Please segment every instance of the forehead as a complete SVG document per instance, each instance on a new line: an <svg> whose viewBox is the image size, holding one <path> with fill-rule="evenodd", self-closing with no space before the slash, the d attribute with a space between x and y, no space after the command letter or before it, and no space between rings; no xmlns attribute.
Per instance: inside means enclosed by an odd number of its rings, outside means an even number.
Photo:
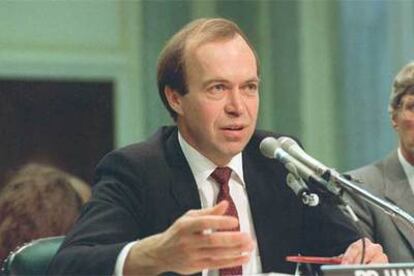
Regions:
<svg viewBox="0 0 414 276"><path fill-rule="evenodd" d="M238 67L238 71L248 70L249 71L253 70L256 75L258 70L256 57L253 51L245 40L239 35L235 35L234 37L210 41L200 44L190 44L187 49L185 61L186 65L185 65L187 73L193 70L202 70L225 71L226 68L234 70L234 67Z"/></svg>
<svg viewBox="0 0 414 276"><path fill-rule="evenodd" d="M197 30L187 36L185 40L184 47L184 52L189 53L202 46L211 42L226 41L230 40L237 36L241 36L234 30Z"/></svg>
<svg viewBox="0 0 414 276"><path fill-rule="evenodd" d="M401 98L401 101L409 100L414 99L414 85L412 86L407 88L406 93L405 91Z"/></svg>
<svg viewBox="0 0 414 276"><path fill-rule="evenodd" d="M237 33L227 34L224 36L217 37L211 36L207 36L197 35L194 37L187 40L184 47L183 56L183 61L186 65L193 58L195 53L197 53L200 48L207 48L215 44L224 44L228 42L234 41L238 41L245 46L254 57L257 66L258 62L257 57L255 53L250 44L246 41L244 37Z"/></svg>

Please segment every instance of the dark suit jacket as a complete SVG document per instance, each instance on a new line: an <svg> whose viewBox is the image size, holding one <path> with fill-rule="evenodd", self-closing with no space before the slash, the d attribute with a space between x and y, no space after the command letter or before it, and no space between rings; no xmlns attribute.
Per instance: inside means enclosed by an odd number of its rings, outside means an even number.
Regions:
<svg viewBox="0 0 414 276"><path fill-rule="evenodd" d="M179 145L176 127L164 127L146 142L132 145L110 153L98 164L96 175L96 183L91 201L82 212L80 219L70 233L49 267L49 274L64 274L111 275L119 252L128 242L164 231L179 217L189 210L201 208L197 187L191 171ZM295 265L284 260L287 255L303 254L332 256L343 252L347 245L359 238L351 224L337 209L324 205L313 208L304 208L292 191L285 185L286 170L279 162L265 158L259 152L259 142L271 133L257 131L243 152L243 166L248 198L250 203L263 272L275 271L293 274Z"/></svg>
<svg viewBox="0 0 414 276"><path fill-rule="evenodd" d="M390 217L381 210L369 204L355 195L350 197L348 194L351 203L357 214L360 217L365 234L373 241L381 244L384 248L384 252L388 255L390 262L414 262L414 231L400 220ZM362 181L361 187L381 198L389 201L395 204L413 216L414 214L414 197L406 175L399 161L397 152L396 150L383 160L356 170L349 172L353 177Z"/></svg>

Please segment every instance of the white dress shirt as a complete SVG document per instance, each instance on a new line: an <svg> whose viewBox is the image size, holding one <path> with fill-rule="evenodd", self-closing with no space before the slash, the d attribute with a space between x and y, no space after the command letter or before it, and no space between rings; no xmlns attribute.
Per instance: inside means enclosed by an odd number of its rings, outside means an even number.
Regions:
<svg viewBox="0 0 414 276"><path fill-rule="evenodd" d="M199 194L202 208L208 208L215 205L219 190L219 186L210 176L217 166L186 142L179 132L178 137L180 146L189 165L195 179ZM240 228L241 232L249 233L254 241L256 241L256 236L255 232L243 175L242 156L241 152L231 159L227 166L233 170L229 183L230 193L236 207L238 213ZM258 274L262 271L260 258L257 246L252 252L249 262L243 265L243 274L248 275ZM135 241L126 245L122 250L118 256L114 271L114 275L122 275L124 263L128 253L134 243L140 241ZM206 269L202 271L202 276L219 276L218 270L210 270Z"/></svg>
<svg viewBox="0 0 414 276"><path fill-rule="evenodd" d="M217 166L187 143L179 133L178 139L182 150L187 161L194 176L200 197L202 208L208 208L215 205L219 190L219 186L210 176ZM249 233L251 235L252 239L256 241L256 236L255 232L243 175L242 156L242 152L231 158L231 161L226 165L233 170L229 182L230 194L236 207L239 219L240 229L241 232ZM243 274L249 275L256 274L261 272L261 266L260 257L256 246L251 255L250 261L243 266ZM212 276L219 275L217 270L203 270L202 275L205 276Z"/></svg>
<svg viewBox="0 0 414 276"><path fill-rule="evenodd" d="M398 148L398 157L400 162L407 177L409 183L411 187L413 193L414 195L414 166L409 163L402 154L400 148Z"/></svg>

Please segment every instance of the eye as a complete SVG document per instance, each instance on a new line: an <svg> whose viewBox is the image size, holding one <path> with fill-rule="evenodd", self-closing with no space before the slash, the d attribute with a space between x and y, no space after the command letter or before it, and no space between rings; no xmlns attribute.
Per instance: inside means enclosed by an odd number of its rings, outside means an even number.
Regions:
<svg viewBox="0 0 414 276"><path fill-rule="evenodd" d="M414 101L409 101L411 102L407 102L405 106L405 109L411 112L414 112Z"/></svg>
<svg viewBox="0 0 414 276"><path fill-rule="evenodd" d="M220 84L215 84L209 87L208 90L211 93L217 94L222 92L226 90L227 88L225 84L218 83Z"/></svg>
<svg viewBox="0 0 414 276"><path fill-rule="evenodd" d="M243 88L243 90L250 94L256 94L258 91L258 84L256 83L250 83L246 84Z"/></svg>

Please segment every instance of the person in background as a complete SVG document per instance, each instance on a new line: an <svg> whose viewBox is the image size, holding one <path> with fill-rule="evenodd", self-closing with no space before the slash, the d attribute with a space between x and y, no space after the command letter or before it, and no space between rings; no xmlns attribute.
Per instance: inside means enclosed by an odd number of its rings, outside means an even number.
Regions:
<svg viewBox="0 0 414 276"><path fill-rule="evenodd" d="M398 136L399 143L398 147L382 160L349 172L352 177L361 183L361 187L377 196L398 206L414 216L414 62L410 62L402 68L400 72L395 77L390 97L388 109L390 113L392 125ZM361 219L365 235L372 240L382 245L391 262L414 262L414 231L397 218L392 218L377 208L367 203L356 196L349 196L351 205Z"/></svg>
<svg viewBox="0 0 414 276"><path fill-rule="evenodd" d="M258 149L262 138L276 134L255 129L259 105L259 62L251 43L235 23L221 18L202 18L189 23L171 38L162 51L158 64L158 84L160 97L177 125L163 127L145 142L128 146L110 153L98 164L92 200L87 204L78 222L70 232L49 267L48 273L52 275L128 275L187 274L200 273L204 275L250 275L266 272L293 273L296 265L286 261L286 256L301 254L332 256L344 253L343 263L359 263L362 251L361 242L353 226L337 209L324 205L306 209L286 184L287 171L281 163L264 157ZM366 263L388 261L380 246L367 241Z"/></svg>
<svg viewBox="0 0 414 276"><path fill-rule="evenodd" d="M88 185L78 178L53 167L34 163L29 163L16 172L5 185L0 193L0 263L2 263L9 253L23 244L35 239L52 236L64 235L74 223L78 216L82 206L89 198L91 193Z"/></svg>

